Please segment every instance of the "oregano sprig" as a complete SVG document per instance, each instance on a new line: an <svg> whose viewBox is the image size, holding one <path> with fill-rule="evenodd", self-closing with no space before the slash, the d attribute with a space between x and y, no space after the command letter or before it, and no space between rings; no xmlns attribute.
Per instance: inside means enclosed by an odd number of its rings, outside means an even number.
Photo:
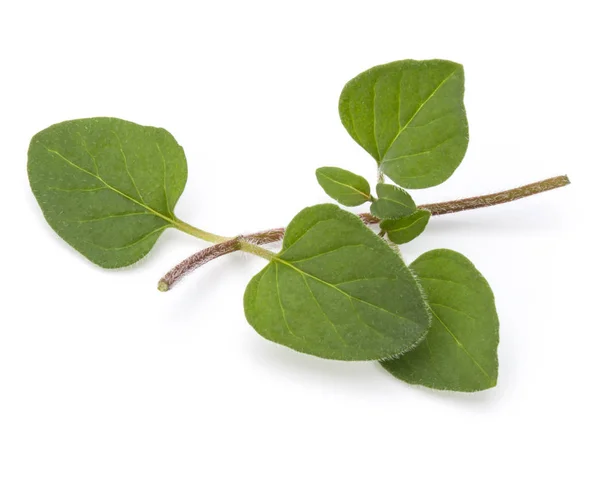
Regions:
<svg viewBox="0 0 600 500"><path fill-rule="evenodd" d="M460 253L444 249L429 251L407 266L394 245L410 242L425 231L430 217L501 204L569 184L566 175L493 194L419 206L407 190L436 186L452 175L467 151L468 127L463 100L465 75L461 64L439 60L421 61L407 60L376 66L352 79L343 89L339 104L341 121L355 141L375 159L377 165L374 189L363 176L332 165L316 169L319 186L335 201L349 208L368 204L368 212L355 214L330 203L303 208L286 227L230 237L214 234L188 224L175 216L175 207L187 181L187 162L182 148L167 131L114 118L90 118L57 123L33 136L29 150L28 170L31 187L45 217L57 234L92 262L106 268L126 267L146 256L165 229L174 228L213 244L175 266L159 282L158 289L166 292L193 270L228 253L242 251L264 258L268 264L249 282L243 299L248 321L261 336L296 350L324 358L349 361L376 360L392 375L408 382L437 389L472 392L496 386L498 371L497 349L499 323L490 286L473 264ZM282 249L276 253L262 246L282 240ZM377 234L368 226L380 226Z"/></svg>

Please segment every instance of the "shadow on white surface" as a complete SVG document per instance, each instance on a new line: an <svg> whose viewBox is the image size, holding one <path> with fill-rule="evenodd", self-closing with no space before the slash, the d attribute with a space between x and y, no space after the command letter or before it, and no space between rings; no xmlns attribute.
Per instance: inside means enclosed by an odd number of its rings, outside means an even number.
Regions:
<svg viewBox="0 0 600 500"><path fill-rule="evenodd" d="M363 393L397 399L418 397L475 409L490 409L500 401L504 391L502 387L497 387L490 390L474 393L463 393L433 390L422 386L411 385L393 377L376 362L350 362L327 360L294 351L261 338L252 329L247 332L249 340L244 341L245 352L272 373L273 378L280 376L297 381L313 384L327 384L344 392Z"/></svg>

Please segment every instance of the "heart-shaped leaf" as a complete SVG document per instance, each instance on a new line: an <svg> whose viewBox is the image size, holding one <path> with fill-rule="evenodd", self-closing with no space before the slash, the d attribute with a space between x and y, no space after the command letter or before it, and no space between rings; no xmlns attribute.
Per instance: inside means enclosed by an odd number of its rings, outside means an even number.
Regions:
<svg viewBox="0 0 600 500"><path fill-rule="evenodd" d="M398 184L407 188L425 188L442 183L452 174L464 157L468 142L468 126L463 102L464 88L464 74L462 66L451 61L437 60L420 61L403 60L371 68L348 82L341 93L339 111L343 124L352 137L375 158L381 171Z"/></svg>
<svg viewBox="0 0 600 500"><path fill-rule="evenodd" d="M290 223L285 234L282 251L250 281L245 293L244 301L246 316L250 324L265 338L302 352L330 359L347 360L373 360L386 358L409 350L421 340L428 328L430 320L423 297L413 276L399 257L387 244L364 225L358 217L330 204L305 208Z"/></svg>
<svg viewBox="0 0 600 500"><path fill-rule="evenodd" d="M382 219L396 219L413 214L417 209L416 205L410 194L401 188L390 184L384 184L380 183L376 187L378 198L371 205L370 210L373 215Z"/></svg>
<svg viewBox="0 0 600 500"><path fill-rule="evenodd" d="M173 209L184 188L187 177L187 164L183 150L166 130L137 124L114 118L92 118L63 122L52 126L36 134L31 141L28 157L28 171L31 188L50 226L68 243L94 263L107 268L123 267L136 262L149 252L164 229L177 224Z"/></svg>
<svg viewBox="0 0 600 500"><path fill-rule="evenodd" d="M496 385L498 370L497 348L499 340L499 324L492 291L486 280L466 257L452 250L440 249L428 252L419 257L410 267L417 276L425 292L432 315L431 327L424 341L413 350L396 359L382 362L383 367L396 377L413 384L419 384L436 389L470 392L485 390Z"/></svg>
<svg viewBox="0 0 600 500"><path fill-rule="evenodd" d="M424 210L418 210L411 215L394 220L383 220L380 225L381 229L385 231L392 242L398 244L402 244L410 242L422 233L427 225L431 215L430 211Z"/></svg>
<svg viewBox="0 0 600 500"><path fill-rule="evenodd" d="M363 177L341 168L335 167L322 167L316 170L317 180L326 193L341 204L347 206L357 206L362 204L371 199L370 190L370 186L367 180Z"/></svg>

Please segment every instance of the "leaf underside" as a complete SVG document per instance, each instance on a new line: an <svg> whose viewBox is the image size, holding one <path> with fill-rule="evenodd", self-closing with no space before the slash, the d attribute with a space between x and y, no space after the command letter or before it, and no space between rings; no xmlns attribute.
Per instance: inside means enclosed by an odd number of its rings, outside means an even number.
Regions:
<svg viewBox="0 0 600 500"><path fill-rule="evenodd" d="M260 272L251 280L246 290L244 300L246 316L250 324L265 338L302 352L325 358L344 360L376 360L406 352L420 341L427 330L430 320L423 297L413 276L395 252L362 223L359 218L330 204L305 208L292 221L286 230L282 251Z"/></svg>
<svg viewBox="0 0 600 500"><path fill-rule="evenodd" d="M432 316L432 322L425 340L413 350L396 359L382 362L383 367L396 377L413 384L418 384L436 389L469 392L484 390L496 386L498 371L497 347L499 340L499 324L492 291L485 279L465 256L450 250L440 249L428 252L419 257L410 267L417 276L426 295Z"/></svg>
<svg viewBox="0 0 600 500"><path fill-rule="evenodd" d="M382 172L397 184L407 188L425 188L440 184L452 174L464 157L468 142L468 127L463 100L464 90L464 74L462 66L451 61L437 60L418 61L412 60L403 60L371 68L348 82L340 95L339 110L342 123L355 141L373 156Z"/></svg>
<svg viewBox="0 0 600 500"><path fill-rule="evenodd" d="M91 118L63 122L52 126L36 134L31 141L28 156L28 171L31 187L47 221L60 237L94 263L106 268L124 267L136 262L148 253L162 232L175 224L174 207L184 188L187 177L187 164L183 150L166 130L137 124L114 118Z"/></svg>

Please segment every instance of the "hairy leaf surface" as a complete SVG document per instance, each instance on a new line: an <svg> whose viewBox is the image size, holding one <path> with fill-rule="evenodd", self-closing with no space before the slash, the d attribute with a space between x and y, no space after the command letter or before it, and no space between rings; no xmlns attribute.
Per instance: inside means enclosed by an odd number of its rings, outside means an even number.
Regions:
<svg viewBox="0 0 600 500"><path fill-rule="evenodd" d="M410 267L417 276L425 292L432 315L431 327L424 341L413 350L396 359L383 362L383 367L396 377L413 384L418 384L437 389L470 392L487 389L496 386L498 370L497 348L499 340L499 324L492 291L486 280L466 257L452 250L440 249L428 252L419 257Z"/></svg>
<svg viewBox="0 0 600 500"><path fill-rule="evenodd" d="M316 170L317 179L320 185L329 196L343 205L348 206L357 206L362 204L371 199L370 188L368 181L363 177L341 168L335 167L322 167Z"/></svg>
<svg viewBox="0 0 600 500"><path fill-rule="evenodd" d="M394 220L383 220L380 225L381 229L385 231L391 241L397 244L402 244L410 242L421 234L426 227L431 216L429 211L420 209L410 215Z"/></svg>
<svg viewBox="0 0 600 500"><path fill-rule="evenodd" d="M364 225L358 217L329 203L303 209L290 223L285 234L282 251L250 281L245 293L244 301L246 316L250 324L265 338L302 352L330 359L349 360L377 360L403 353L416 345L423 337L431 322L422 294L413 276L400 258L387 244Z"/></svg>
<svg viewBox="0 0 600 500"><path fill-rule="evenodd" d="M451 61L437 60L418 61L412 60L403 60L371 68L348 82L341 93L339 111L343 124L352 137L376 160L380 169L396 183L407 188L425 188L442 183L452 174L464 157L468 142L468 126L463 102L464 88L464 74L462 66Z"/></svg>
<svg viewBox="0 0 600 500"><path fill-rule="evenodd" d="M166 130L137 124L114 118L92 118L63 122L52 126L36 134L31 141L28 157L28 171L31 187L48 223L64 240L94 263L107 268L123 267L134 263L148 253L164 229L177 223L173 210L184 188L187 177L187 164L183 150Z"/></svg>
<svg viewBox="0 0 600 500"><path fill-rule="evenodd" d="M397 186L389 184L385 184L379 183L376 188L378 199L371 204L370 210L373 215L382 219L396 219L413 214L417 209L416 205L409 193Z"/></svg>

